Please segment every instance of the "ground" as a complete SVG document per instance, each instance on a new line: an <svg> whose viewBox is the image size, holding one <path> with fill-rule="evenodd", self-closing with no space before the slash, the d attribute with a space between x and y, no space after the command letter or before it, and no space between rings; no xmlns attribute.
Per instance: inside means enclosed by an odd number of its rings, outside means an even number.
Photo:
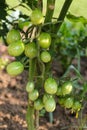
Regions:
<svg viewBox="0 0 87 130"><path fill-rule="evenodd" d="M27 101L27 94L25 90L25 88L27 80L27 72L22 73L22 75L18 76L15 78L11 77L7 74L5 69L1 71L0 72L0 130L27 130L26 117ZM68 110L64 109L57 104L57 107L53 114L54 118L53 124L52 125L49 121L49 118L48 113L45 113L45 115L40 117L40 125L39 130L80 130L79 127L79 126L83 125L81 123L81 118L76 119L75 116L75 114L70 114L72 113ZM85 79L87 80L87 63L86 65L87 58L82 58L81 63L81 72ZM83 113L82 113L84 121L85 121L85 117L87 116L87 108L86 106ZM85 127L86 122L83 124ZM85 129L80 129L83 130L87 130L87 128Z"/></svg>

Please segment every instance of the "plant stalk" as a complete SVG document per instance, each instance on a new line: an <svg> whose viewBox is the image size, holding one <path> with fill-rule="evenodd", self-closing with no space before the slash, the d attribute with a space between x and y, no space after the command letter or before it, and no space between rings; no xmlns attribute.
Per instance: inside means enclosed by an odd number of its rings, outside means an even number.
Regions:
<svg viewBox="0 0 87 130"><path fill-rule="evenodd" d="M60 28L60 27L62 24L66 15L69 8L73 0L65 0L65 1L62 8L59 16L57 20L58 21L62 21L56 24L55 25L55 33L57 33Z"/></svg>
<svg viewBox="0 0 87 130"><path fill-rule="evenodd" d="M35 130L34 121L35 121L34 116L34 108L32 103L29 99L28 102L28 107L26 115L27 124L28 126L28 130ZM35 70L35 59L30 59L29 64L29 81L33 81L34 80Z"/></svg>
<svg viewBox="0 0 87 130"><path fill-rule="evenodd" d="M44 22L46 23L51 21L52 20L53 12L54 14L55 2L57 0L47 0L47 8L46 12L45 21Z"/></svg>

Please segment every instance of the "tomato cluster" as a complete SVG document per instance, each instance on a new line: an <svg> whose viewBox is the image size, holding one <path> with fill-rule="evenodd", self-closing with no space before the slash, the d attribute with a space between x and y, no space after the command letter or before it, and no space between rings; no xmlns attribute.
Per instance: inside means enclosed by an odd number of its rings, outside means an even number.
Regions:
<svg viewBox="0 0 87 130"><path fill-rule="evenodd" d="M38 31L35 32L37 32L36 36L34 33L34 38L32 38L34 27L38 30L38 26L42 24L43 24L44 18L40 10L36 9L37 10L32 11L30 18L29 24L25 22L25 23L18 24L18 25L22 30L23 26L28 25L29 28L27 29L33 30L22 39L22 38L19 31L15 29L10 30L7 35L8 51L9 55L16 57L17 60L7 65L7 72L12 76L16 76L22 73L26 67L26 65L25 60L19 60L22 59L17 57L21 57L29 60L35 59L36 61L36 67L39 69L37 69L35 77L38 79L34 78L32 81L28 81L26 85L26 91L28 92L29 96L28 96L33 105L36 110L40 110L44 108L48 112L52 112L55 110L56 106L57 97L58 99L58 103L66 108L71 109L74 111L79 111L81 108L81 103L77 100L71 97L70 95L73 91L73 86L71 81L68 81L64 83L61 85L57 82L57 80L48 74L41 75L43 79L41 84L40 86L42 87L38 87L37 82L39 82L39 81L38 77L40 76L39 74L41 71L41 70L43 71L41 67L45 66L46 67L48 63L51 63L52 59L50 52L50 47L52 44L52 39L50 34L46 32L42 32L41 29L38 33ZM27 32L26 30L26 32L25 35ZM30 69L29 66L28 68ZM27 36L27 38L25 37ZM40 66L41 65L43 66ZM38 72L38 75L37 74Z"/></svg>

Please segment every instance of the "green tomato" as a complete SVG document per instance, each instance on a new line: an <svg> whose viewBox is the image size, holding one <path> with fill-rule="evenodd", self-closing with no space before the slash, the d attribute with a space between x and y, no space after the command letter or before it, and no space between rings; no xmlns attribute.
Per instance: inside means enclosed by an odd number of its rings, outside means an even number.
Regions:
<svg viewBox="0 0 87 130"><path fill-rule="evenodd" d="M61 87L58 87L56 94L58 96L62 96L62 91Z"/></svg>
<svg viewBox="0 0 87 130"><path fill-rule="evenodd" d="M8 51L9 55L14 56L19 56L23 53L24 49L24 43L22 41L19 41L15 42L9 45L8 47Z"/></svg>
<svg viewBox="0 0 87 130"><path fill-rule="evenodd" d="M33 11L32 12L30 16L31 22L35 25L41 24L42 23L44 19L42 14L40 10L36 9Z"/></svg>
<svg viewBox="0 0 87 130"><path fill-rule="evenodd" d="M22 73L24 69L24 67L22 63L17 61L13 61L15 62L12 62L8 64L6 69L9 75L14 76L16 76Z"/></svg>
<svg viewBox="0 0 87 130"><path fill-rule="evenodd" d="M68 97L70 98L66 98L64 104L65 107L68 108L72 108L74 101L72 97Z"/></svg>
<svg viewBox="0 0 87 130"><path fill-rule="evenodd" d="M27 27L28 28L32 26L32 23L28 21L24 21L20 20L19 21L18 25L20 29L24 29L24 27Z"/></svg>
<svg viewBox="0 0 87 130"><path fill-rule="evenodd" d="M72 92L73 86L72 88L72 84L69 80L69 82L65 82L62 86L62 94L65 95L70 94Z"/></svg>
<svg viewBox="0 0 87 130"><path fill-rule="evenodd" d="M75 111L79 111L81 108L81 103L79 101L75 101L72 107L73 110Z"/></svg>
<svg viewBox="0 0 87 130"><path fill-rule="evenodd" d="M53 97L51 97L45 102L44 106L47 112L53 112L54 111L56 107L56 103Z"/></svg>
<svg viewBox="0 0 87 130"><path fill-rule="evenodd" d="M28 81L26 87L26 91L28 92L32 92L34 89L34 82Z"/></svg>
<svg viewBox="0 0 87 130"><path fill-rule="evenodd" d="M30 94L29 92L29 98L31 101L35 101L39 96L39 94L38 90L34 89Z"/></svg>
<svg viewBox="0 0 87 130"><path fill-rule="evenodd" d="M65 97L61 97L59 98L58 99L58 103L62 106L63 106L65 101Z"/></svg>
<svg viewBox="0 0 87 130"><path fill-rule="evenodd" d="M41 54L41 60L45 63L47 63L51 61L51 56L49 52L47 51L43 51Z"/></svg>
<svg viewBox="0 0 87 130"><path fill-rule="evenodd" d="M51 95L50 95L46 93L43 95L43 103L45 104L46 101L51 97L53 96Z"/></svg>
<svg viewBox="0 0 87 130"><path fill-rule="evenodd" d="M51 43L51 38L50 34L42 32L39 36L38 39L38 43L42 48L46 49L50 47Z"/></svg>
<svg viewBox="0 0 87 130"><path fill-rule="evenodd" d="M56 82L53 78L48 78L45 82L44 87L45 91L49 94L55 94L57 91L58 86Z"/></svg>
<svg viewBox="0 0 87 130"><path fill-rule="evenodd" d="M34 101L34 108L37 110L41 110L42 109L44 105L41 99L38 99Z"/></svg>
<svg viewBox="0 0 87 130"><path fill-rule="evenodd" d="M35 43L34 42L27 44L25 47L25 55L31 59L36 57L37 55L37 48Z"/></svg>
<svg viewBox="0 0 87 130"><path fill-rule="evenodd" d="M8 44L11 44L20 40L21 40L21 36L19 31L14 29L13 29L9 31L7 35L6 40Z"/></svg>

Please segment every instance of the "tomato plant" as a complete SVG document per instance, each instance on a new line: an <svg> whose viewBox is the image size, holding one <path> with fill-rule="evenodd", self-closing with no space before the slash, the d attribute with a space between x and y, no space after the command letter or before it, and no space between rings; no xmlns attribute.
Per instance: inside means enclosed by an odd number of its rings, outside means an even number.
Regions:
<svg viewBox="0 0 87 130"><path fill-rule="evenodd" d="M38 117L39 116L39 111L43 109L48 112L52 112L56 109L56 105L59 105L65 108L75 112L80 111L82 107L82 103L84 99L85 95L87 91L84 79L80 73L80 57L85 55L85 49L87 46L85 41L87 41L87 37L83 30L87 21L85 18L81 17L76 17L71 14L67 14L67 12L72 2L72 0L68 1L70 2L65 1L58 16L55 18L53 14L54 14L55 4L55 0L47 0L46 13L44 11L43 7L44 2L42 1L32 0L33 1L25 0L20 0L24 3L25 2L29 7L29 14L25 15L25 14L20 13L19 18L14 20L11 26L12 29L8 31L8 29L6 30L8 33L7 34L3 39L7 41L8 45L7 45L9 55L13 56L15 57L15 61L11 63L8 64L6 69L9 75L14 76L21 74L25 69L28 73L28 79L25 88L28 94L28 101L27 118L28 130L34 130L39 127L37 126L34 128L34 124L39 124L34 121L37 121ZM67 20L74 21L82 22L83 26L82 27L79 23L80 30L77 29L75 23L71 24L73 22L67 22L67 25L64 19L66 15ZM77 65L76 67L72 64L74 59L77 59ZM10 21L7 26L5 26L5 21L2 26L5 27L9 26ZM75 73L75 76L72 76L72 69ZM5 16L3 20L1 20L0 24L5 20ZM21 6L24 7L25 3ZM35 111L38 114L35 115ZM81 86L82 82L84 84ZM27 10L27 6L25 6L26 8ZM6 23L7 24L8 19ZM44 12L44 17L43 15ZM75 26L75 31L74 29Z"/></svg>

